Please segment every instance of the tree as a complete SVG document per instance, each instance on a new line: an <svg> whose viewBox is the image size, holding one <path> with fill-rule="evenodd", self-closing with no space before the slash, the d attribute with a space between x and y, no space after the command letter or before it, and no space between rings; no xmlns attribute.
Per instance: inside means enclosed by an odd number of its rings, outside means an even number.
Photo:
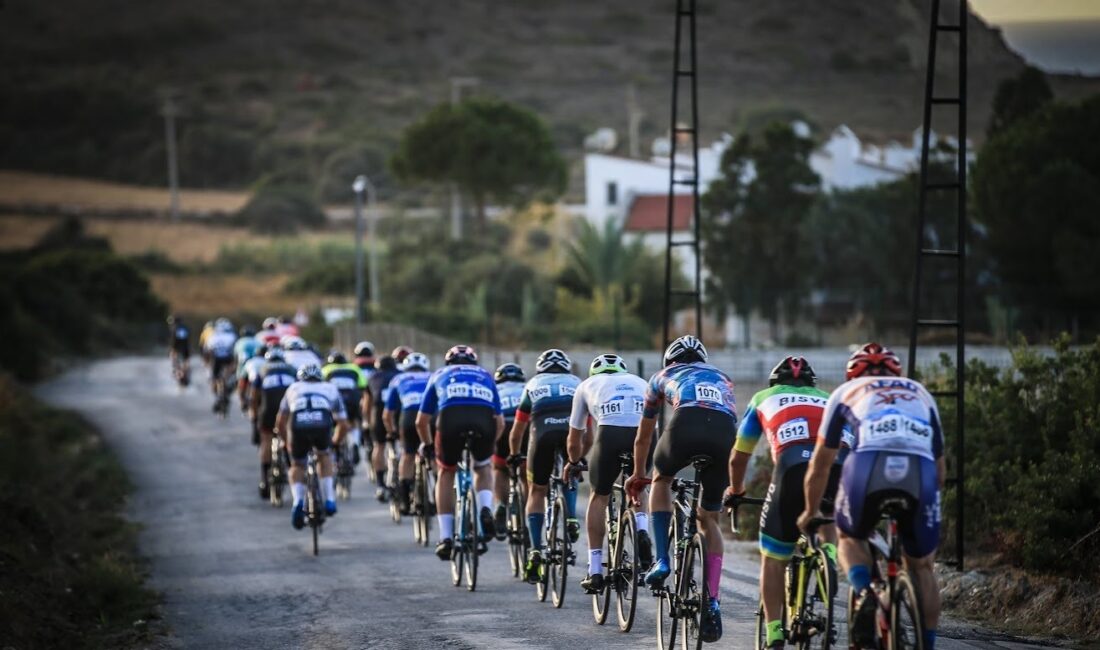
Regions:
<svg viewBox="0 0 1100 650"><path fill-rule="evenodd" d="M989 139L973 169L973 193L976 216L987 232L987 245L1010 297L1035 324L1046 330L1080 326L1082 320L1100 326L1100 239L1100 156L1094 143L1100 141L1100 94L1078 103L1053 103L1017 121Z"/></svg>
<svg viewBox="0 0 1100 650"><path fill-rule="evenodd" d="M1001 81L997 88L993 103L993 111L988 129L988 135L992 136L1018 121L1037 111L1053 99L1052 91L1043 72L1028 65L1018 76Z"/></svg>
<svg viewBox="0 0 1100 650"><path fill-rule="evenodd" d="M759 140L743 133L724 153L720 165L721 177L713 183L703 197L703 259L711 274L710 289L744 317L758 310L775 325L781 314L791 320L797 315L808 287L806 270L810 256L809 242L802 227L818 193L820 180L808 164L813 142L797 135L789 125L775 121L765 129Z"/></svg>
<svg viewBox="0 0 1100 650"><path fill-rule="evenodd" d="M499 100L477 98L466 100L457 105L441 104L404 130L397 150L391 159L391 168L399 179L406 182L454 183L473 201L479 224L483 226L488 201L522 205L542 193L554 198L565 189L566 168L544 123L531 111Z"/></svg>

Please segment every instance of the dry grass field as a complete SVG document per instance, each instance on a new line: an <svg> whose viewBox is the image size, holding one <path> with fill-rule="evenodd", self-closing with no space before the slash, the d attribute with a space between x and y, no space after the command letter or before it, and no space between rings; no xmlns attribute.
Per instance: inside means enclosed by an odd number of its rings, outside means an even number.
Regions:
<svg viewBox="0 0 1100 650"><path fill-rule="evenodd" d="M251 275L167 274L151 274L150 281L154 292L169 305L170 311L193 312L212 314L236 314L243 311L268 314L293 314L299 307L308 310L318 302L313 297L288 296L281 293L288 276L282 275L256 277Z"/></svg>

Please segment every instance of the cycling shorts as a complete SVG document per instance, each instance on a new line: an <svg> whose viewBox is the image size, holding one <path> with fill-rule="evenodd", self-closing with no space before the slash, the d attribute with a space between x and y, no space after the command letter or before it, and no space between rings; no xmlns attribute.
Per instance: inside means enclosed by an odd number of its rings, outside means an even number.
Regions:
<svg viewBox="0 0 1100 650"><path fill-rule="evenodd" d="M222 377L226 370L228 368L233 364L233 357L212 357L212 377L216 379Z"/></svg>
<svg viewBox="0 0 1100 650"><path fill-rule="evenodd" d="M615 480L620 474L622 453L633 452L637 427L602 425L597 428L593 446L589 454L589 475L593 492L598 495L605 496L611 493ZM652 465L653 450L656 444L655 438L651 444L646 464L647 472Z"/></svg>
<svg viewBox="0 0 1100 650"><path fill-rule="evenodd" d="M494 454L492 459L494 466L500 469L507 469L507 460L510 455L510 437L512 428L514 424L514 419L505 419L505 425L503 430L496 440ZM526 429L520 445L521 450L526 449L529 444L529 429Z"/></svg>
<svg viewBox="0 0 1100 650"><path fill-rule="evenodd" d="M532 416L530 423L530 435L528 443L527 464L527 478L533 485L547 486L555 465L556 453L560 449L564 457L566 442L569 430L568 419L570 414L568 410L562 411L551 411Z"/></svg>
<svg viewBox="0 0 1100 650"><path fill-rule="evenodd" d="M319 451L324 451L332 448L332 431L327 428L310 428L306 429L292 430L291 437L291 457L296 464L305 465L310 449L315 449Z"/></svg>
<svg viewBox="0 0 1100 650"><path fill-rule="evenodd" d="M387 434L382 415L384 409L373 405L373 411L371 415L370 435L373 441L377 444L382 444L386 442Z"/></svg>
<svg viewBox="0 0 1100 650"><path fill-rule="evenodd" d="M686 406L675 410L657 444L654 456L654 466L659 474L666 477L672 477L686 467L690 467L693 456L703 455L711 457L711 463L700 472L702 491L700 503L702 509L713 512L720 511L724 491L729 484L728 459L736 437L736 428L734 419L730 414L710 408Z"/></svg>
<svg viewBox="0 0 1100 650"><path fill-rule="evenodd" d="M418 452L421 441L415 425L415 418L408 418L402 417L400 420L401 424L400 429L400 439L403 444L403 448L406 453L415 454ZM430 429L434 429L434 424Z"/></svg>
<svg viewBox="0 0 1100 650"><path fill-rule="evenodd" d="M360 405L361 403L358 396L344 396L343 399L347 416L350 423L355 424L361 422L362 416Z"/></svg>
<svg viewBox="0 0 1100 650"><path fill-rule="evenodd" d="M920 558L933 553L938 546L941 515L936 463L924 457L888 451L869 451L850 454L844 464L836 502L837 525L849 537L862 540L867 538L888 508L895 509L899 533L904 551L909 557Z"/></svg>
<svg viewBox="0 0 1100 650"><path fill-rule="evenodd" d="M438 465L443 469L454 469L461 459L464 443L463 435L467 432L473 432L475 436L471 443L472 456L475 462L482 462L489 459L493 451L496 423L493 408L487 405L467 404L460 404L443 408L439 413L435 435L435 448Z"/></svg>
<svg viewBox="0 0 1100 650"><path fill-rule="evenodd" d="M813 445L795 445L783 450L776 464L760 516L760 550L763 555L781 561L788 560L801 533L797 525L797 518L805 510L804 480L813 450ZM834 464L831 469L821 505L822 514L830 517L833 513L833 506L841 474L841 464Z"/></svg>
<svg viewBox="0 0 1100 650"><path fill-rule="evenodd" d="M172 348L178 357L186 360L190 358L190 343L188 339L173 339Z"/></svg>

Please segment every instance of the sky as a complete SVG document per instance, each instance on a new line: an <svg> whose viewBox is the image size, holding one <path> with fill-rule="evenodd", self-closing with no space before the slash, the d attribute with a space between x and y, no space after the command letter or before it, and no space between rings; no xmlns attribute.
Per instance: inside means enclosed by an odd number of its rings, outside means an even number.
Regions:
<svg viewBox="0 0 1100 650"><path fill-rule="evenodd" d="M971 0L971 9L989 22L995 24L1019 22L1057 21L1065 21L1087 19L1100 19L1100 0Z"/></svg>
<svg viewBox="0 0 1100 650"><path fill-rule="evenodd" d="M1022 56L1028 63L1048 72L1100 75L1100 0L971 0L971 9L982 17L987 23L1001 28L1008 46Z"/></svg>

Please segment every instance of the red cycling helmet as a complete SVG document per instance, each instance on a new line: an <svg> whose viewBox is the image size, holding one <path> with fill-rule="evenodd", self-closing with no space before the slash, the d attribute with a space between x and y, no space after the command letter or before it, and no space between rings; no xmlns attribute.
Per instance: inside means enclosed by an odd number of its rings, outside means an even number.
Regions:
<svg viewBox="0 0 1100 650"><path fill-rule="evenodd" d="M849 380L866 375L875 376L889 375L896 376L902 376L902 370L900 360L894 352L875 342L871 342L864 345L850 356L846 369L846 379Z"/></svg>
<svg viewBox="0 0 1100 650"><path fill-rule="evenodd" d="M478 361L478 356L476 351L472 346L464 345L455 345L446 352L444 361L446 365L465 364L476 364Z"/></svg>
<svg viewBox="0 0 1100 650"><path fill-rule="evenodd" d="M413 351L413 349L407 346L402 345L394 348L390 355L395 359L398 364L402 363Z"/></svg>

